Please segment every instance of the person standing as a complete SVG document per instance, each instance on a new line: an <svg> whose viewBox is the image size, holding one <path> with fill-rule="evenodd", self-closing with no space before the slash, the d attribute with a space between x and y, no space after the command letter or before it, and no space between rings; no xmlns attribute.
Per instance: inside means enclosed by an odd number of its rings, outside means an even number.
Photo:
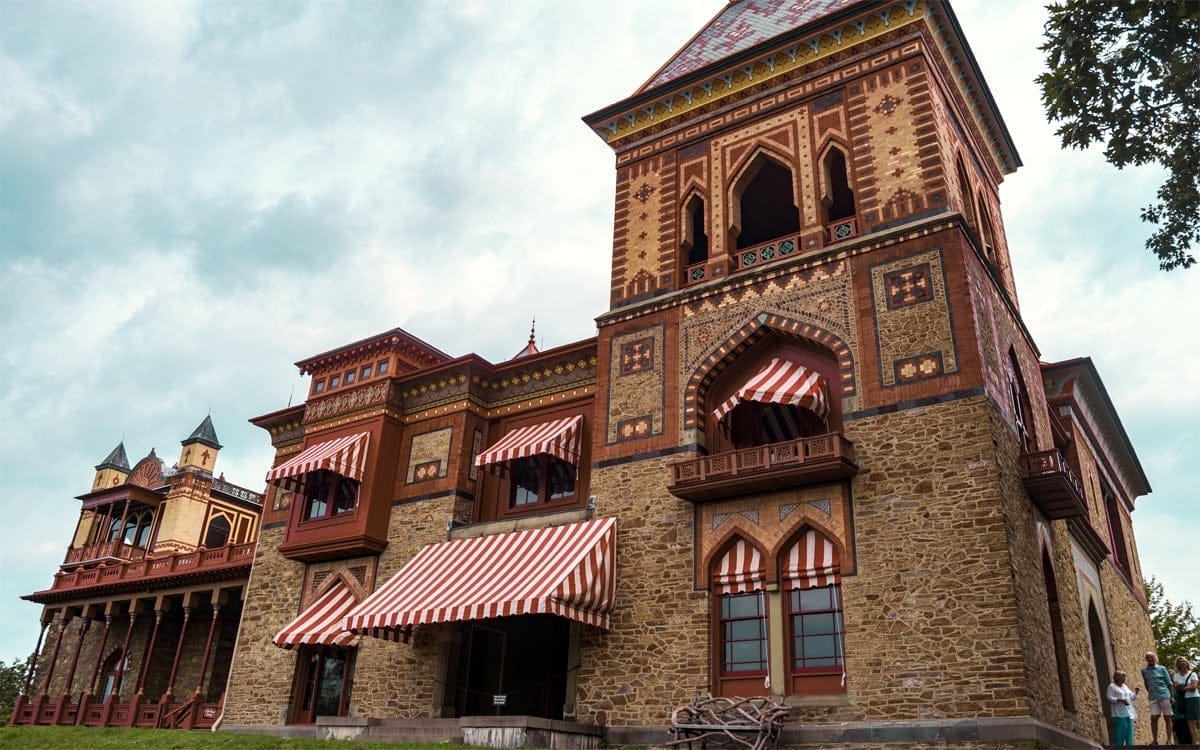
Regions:
<svg viewBox="0 0 1200 750"><path fill-rule="evenodd" d="M1126 672L1118 670L1113 673L1112 681L1107 688L1106 695L1108 701L1111 705L1114 724L1114 733L1113 746L1133 746L1133 722L1136 718L1135 700L1140 688L1130 690L1126 684Z"/></svg>
<svg viewBox="0 0 1200 750"><path fill-rule="evenodd" d="M1157 662L1157 655L1153 652L1146 652L1145 657L1146 665L1141 671L1149 702L1152 737L1152 745L1159 745L1159 722L1161 716L1166 727L1166 742L1171 745L1173 732L1173 712L1172 705L1174 701L1171 677L1166 667Z"/></svg>
<svg viewBox="0 0 1200 750"><path fill-rule="evenodd" d="M1194 742L1200 737L1200 680L1188 660L1180 655L1175 661L1175 673L1173 677L1173 684L1176 690L1176 701L1181 704L1182 712L1188 723Z"/></svg>

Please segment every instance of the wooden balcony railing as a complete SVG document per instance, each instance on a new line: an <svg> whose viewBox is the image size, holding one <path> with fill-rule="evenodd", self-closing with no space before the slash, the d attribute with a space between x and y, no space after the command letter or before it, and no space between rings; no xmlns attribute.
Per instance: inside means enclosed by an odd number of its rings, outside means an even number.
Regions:
<svg viewBox="0 0 1200 750"><path fill-rule="evenodd" d="M111 541L90 544L68 549L62 566L76 565L99 560L112 560L131 561L143 559L146 554L145 548L124 543L120 541Z"/></svg>
<svg viewBox="0 0 1200 750"><path fill-rule="evenodd" d="M1032 500L1047 517L1053 520L1087 515L1087 507L1081 485L1062 455L1057 449L1023 454L1020 458L1023 482Z"/></svg>
<svg viewBox="0 0 1200 750"><path fill-rule="evenodd" d="M669 491L676 496L695 502L848 478L857 474L858 466L855 462L853 444L840 433L830 433L824 435L804 438L700 457L676 463L669 467L670 475Z"/></svg>
<svg viewBox="0 0 1200 750"><path fill-rule="evenodd" d="M55 591L118 583L139 579L162 577L178 574L220 570L218 569L250 565L253 561L256 545L255 541L211 549L201 548L191 552L145 557L141 559L71 571L59 571L50 590Z"/></svg>

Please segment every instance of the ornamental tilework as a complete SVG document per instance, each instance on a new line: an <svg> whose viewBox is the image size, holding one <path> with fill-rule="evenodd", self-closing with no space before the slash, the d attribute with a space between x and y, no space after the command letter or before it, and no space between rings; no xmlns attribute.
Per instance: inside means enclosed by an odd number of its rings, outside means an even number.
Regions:
<svg viewBox="0 0 1200 750"><path fill-rule="evenodd" d="M406 483L411 484L415 482L445 477L448 465L453 433L453 428L449 427L412 436ZM435 462L434 473L430 475L430 468Z"/></svg>
<svg viewBox="0 0 1200 750"><path fill-rule="evenodd" d="M959 371L943 265L940 250L933 251L871 267L871 278L881 382L885 388L906 382ZM927 280L919 290L913 281L918 278ZM893 308L896 300L905 303Z"/></svg>
<svg viewBox="0 0 1200 750"><path fill-rule="evenodd" d="M645 438L661 434L663 424L665 389L664 350L665 328L661 325L613 337L611 344L611 361L617 363L619 377L611 378L609 385L609 411L607 416L606 443L611 444Z"/></svg>
<svg viewBox="0 0 1200 750"><path fill-rule="evenodd" d="M623 277L626 287L626 296L635 296L649 290L656 285L659 270L662 247L660 236L663 230L662 204L663 196L663 175L661 171L648 171L644 174L634 177L629 187L630 198L625 208L627 212L627 227L624 239L624 270Z"/></svg>
<svg viewBox="0 0 1200 750"><path fill-rule="evenodd" d="M853 575L856 570L852 520L852 504L847 483L836 483L705 503L696 507L696 588L708 588L708 573L712 555L735 533L767 552L778 550L804 527L814 528L832 540L840 547L841 575ZM778 566L767 561L768 580L773 580L778 571Z"/></svg>
<svg viewBox="0 0 1200 750"><path fill-rule="evenodd" d="M857 350L858 342L852 285L848 267L844 261L838 261L800 272L731 290L719 295L715 295L683 308L684 315L680 336L679 378L681 383L687 383L711 354L761 313L770 313L792 320L816 326L838 337L852 353ZM842 408L848 413L856 408L852 388L849 394L843 391ZM686 395L681 388L681 410Z"/></svg>

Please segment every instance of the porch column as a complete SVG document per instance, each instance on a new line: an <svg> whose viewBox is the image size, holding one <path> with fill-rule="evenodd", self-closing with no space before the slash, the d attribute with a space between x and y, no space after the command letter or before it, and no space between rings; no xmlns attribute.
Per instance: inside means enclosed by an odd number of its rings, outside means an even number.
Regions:
<svg viewBox="0 0 1200 750"><path fill-rule="evenodd" d="M73 654L71 663L65 683L63 695L69 697L73 692L72 687L83 642L90 625L91 617L83 616L78 630L79 636Z"/></svg>
<svg viewBox="0 0 1200 750"><path fill-rule="evenodd" d="M42 620L38 640L30 660L29 667L27 671L22 690L22 695L28 696L32 681L40 655L45 632L50 623L48 620Z"/></svg>
<svg viewBox="0 0 1200 750"><path fill-rule="evenodd" d="M98 689L96 685L104 656L104 652L110 632L113 619L112 614L105 614L105 626L101 641L86 692L91 695L95 695Z"/></svg>
<svg viewBox="0 0 1200 750"><path fill-rule="evenodd" d="M190 619L193 609L192 607L184 607L184 617L175 652L167 687L165 692L162 697L168 700L172 698L178 668L182 653L183 646L186 636Z"/></svg>
<svg viewBox="0 0 1200 750"><path fill-rule="evenodd" d="M60 613L58 619L61 626L55 641L50 660L45 684L41 695L48 695L55 670L57 659L61 645L62 639L67 627L69 610L65 609Z"/></svg>
<svg viewBox="0 0 1200 750"><path fill-rule="evenodd" d="M120 529L116 538L114 541L123 544L125 529L130 503L127 499L124 504L121 520Z"/></svg>
<svg viewBox="0 0 1200 750"><path fill-rule="evenodd" d="M129 622L127 630L121 646L121 654L118 664L118 668L115 680L114 693L109 697L114 697L119 700L122 687L125 670L128 662L128 648L130 639L133 632L137 617L137 612L131 604L129 615Z"/></svg>
<svg viewBox="0 0 1200 750"><path fill-rule="evenodd" d="M218 626L222 605L218 603L212 604L213 613L207 638L204 654L199 673L199 675L193 697L199 696L203 688L206 674L209 664L214 635Z"/></svg>
<svg viewBox="0 0 1200 750"><path fill-rule="evenodd" d="M144 696L145 682L148 676L148 666L153 656L154 648L156 644L157 636L165 610L157 607L155 610L155 622L143 656L143 660L139 670L138 684L136 693L138 697Z"/></svg>

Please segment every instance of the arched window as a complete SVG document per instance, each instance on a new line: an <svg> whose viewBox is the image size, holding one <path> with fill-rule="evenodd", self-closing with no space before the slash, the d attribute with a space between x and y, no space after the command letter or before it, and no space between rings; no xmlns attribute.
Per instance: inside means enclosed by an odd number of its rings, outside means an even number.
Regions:
<svg viewBox="0 0 1200 750"><path fill-rule="evenodd" d="M231 525L228 519L225 515L216 515L210 520L203 544L207 548L215 548L225 546L229 541L230 537Z"/></svg>
<svg viewBox="0 0 1200 750"><path fill-rule="evenodd" d="M956 169L960 199L969 229L975 230L976 222L974 208L974 203L971 198L971 192L970 185L962 156L960 153L956 158Z"/></svg>
<svg viewBox="0 0 1200 750"><path fill-rule="evenodd" d="M711 420L715 425L710 452L757 447L825 434L831 431L832 400L826 371L837 371L831 362L820 367L818 355L796 346L780 346L770 351L770 355L748 361L746 366L731 368L728 376L710 392L714 400L709 407Z"/></svg>
<svg viewBox="0 0 1200 750"><path fill-rule="evenodd" d="M704 199L700 195L694 194L687 202L684 210L683 239L682 248L686 256L686 264L689 266L705 262L708 258L709 248L709 241L706 229L706 220Z"/></svg>
<svg viewBox="0 0 1200 750"><path fill-rule="evenodd" d="M127 517L121 539L124 544L145 548L148 543L153 519L153 513L149 508L130 513Z"/></svg>
<svg viewBox="0 0 1200 750"><path fill-rule="evenodd" d="M826 191L822 201L825 212L826 224L855 215L855 199L849 185L846 156L840 148L830 147L823 161Z"/></svg>
<svg viewBox="0 0 1200 750"><path fill-rule="evenodd" d="M838 550L830 540L816 530L809 528L803 530L785 550L780 567L780 581L785 591L785 610L787 614L788 654L792 693L832 692L844 690L844 628L842 612Z"/></svg>
<svg viewBox="0 0 1200 750"><path fill-rule="evenodd" d="M735 188L734 197L737 207L737 220L734 227L737 250L753 246L787 235L798 233L800 229L800 215L796 203L791 170L777 161L760 153L741 175Z"/></svg>
<svg viewBox="0 0 1200 750"><path fill-rule="evenodd" d="M1011 373L1009 385L1011 404L1013 410L1015 423L1022 452L1027 453L1036 450L1037 443L1034 425L1032 418L1032 409L1019 364L1014 350L1010 348L1009 353L1009 362Z"/></svg>
<svg viewBox="0 0 1200 750"><path fill-rule="evenodd" d="M977 201L979 222L979 233L985 257L988 261L994 264L996 260L995 255L995 240L987 206L982 193L978 193Z"/></svg>
<svg viewBox="0 0 1200 750"><path fill-rule="evenodd" d="M716 691L719 695L733 696L766 695L769 691L766 682L769 669L767 610L765 583L765 560L760 550L747 540L735 537L713 561L710 576L714 607L714 624L716 631L712 640L715 647Z"/></svg>
<svg viewBox="0 0 1200 750"><path fill-rule="evenodd" d="M1067 658L1067 650L1056 579L1048 551L1044 546L1042 552L1042 569L1048 600L1048 608L1062 703L1065 710L1075 711L1070 670Z"/></svg>

